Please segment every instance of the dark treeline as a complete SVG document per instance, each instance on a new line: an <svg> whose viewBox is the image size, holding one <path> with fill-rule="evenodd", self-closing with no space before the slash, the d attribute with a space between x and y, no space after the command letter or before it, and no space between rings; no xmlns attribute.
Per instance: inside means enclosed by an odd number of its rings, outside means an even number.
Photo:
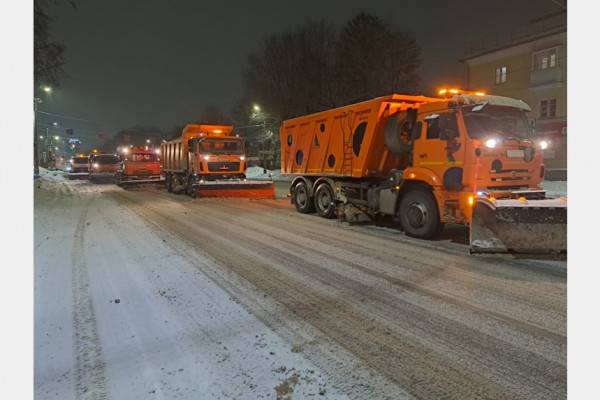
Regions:
<svg viewBox="0 0 600 400"><path fill-rule="evenodd" d="M328 21L310 21L299 27L280 33L270 34L264 38L256 52L249 54L242 76L243 82L244 98L259 102L270 113L283 119L299 115L318 111L395 92L413 93L417 90L419 82L417 71L421 62L421 51L414 38L406 33L396 30L376 16L360 13L347 22L339 31Z"/></svg>

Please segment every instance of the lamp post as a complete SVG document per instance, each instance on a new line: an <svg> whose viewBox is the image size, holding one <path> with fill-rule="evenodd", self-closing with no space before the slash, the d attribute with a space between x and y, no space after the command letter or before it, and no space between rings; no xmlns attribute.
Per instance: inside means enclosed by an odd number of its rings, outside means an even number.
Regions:
<svg viewBox="0 0 600 400"><path fill-rule="evenodd" d="M34 97L34 138L33 136L34 142L34 150L33 148L34 154L34 175L37 176L39 175L39 155L38 146L37 121L37 116L38 104L42 102L42 99L38 97ZM43 86L42 89L45 93L49 94L52 92L52 88L49 86Z"/></svg>

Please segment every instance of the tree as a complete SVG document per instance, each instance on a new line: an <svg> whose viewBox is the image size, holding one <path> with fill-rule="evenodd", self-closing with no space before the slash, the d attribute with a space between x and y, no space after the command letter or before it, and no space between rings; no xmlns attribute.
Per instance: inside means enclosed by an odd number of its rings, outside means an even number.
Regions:
<svg viewBox="0 0 600 400"><path fill-rule="evenodd" d="M335 43L335 31L332 25L323 21L309 22L299 28L290 30L283 33L268 35L262 42L258 52L249 55L243 75L244 90L247 98L251 98L258 102L271 113L281 117L287 117L328 107L334 104L332 96L331 81Z"/></svg>
<svg viewBox="0 0 600 400"><path fill-rule="evenodd" d="M336 57L336 75L339 83L337 99L341 104L364 100L395 92L412 93L417 89L419 80L417 70L421 62L421 51L413 38L405 33L394 31L383 21L378 17L364 13L360 13L349 21L342 30L337 40Z"/></svg>
<svg viewBox="0 0 600 400"><path fill-rule="evenodd" d="M64 57L65 45L51 40L52 17L48 14L47 10L51 2L56 5L57 1L47 0L34 0L34 79L36 87L42 84L48 84L58 86L64 73L63 66L65 62ZM70 0L66 0L71 6L75 7L75 2Z"/></svg>
<svg viewBox="0 0 600 400"><path fill-rule="evenodd" d="M279 34L271 34L264 38L258 51L249 55L242 77L244 88L244 98L260 103L270 114L281 119L318 111L395 92L412 93L417 89L419 80L417 72L421 62L420 49L411 35L394 30L379 18L370 14L360 13L345 24L338 35L334 26L326 21L308 22L298 28L289 30Z"/></svg>

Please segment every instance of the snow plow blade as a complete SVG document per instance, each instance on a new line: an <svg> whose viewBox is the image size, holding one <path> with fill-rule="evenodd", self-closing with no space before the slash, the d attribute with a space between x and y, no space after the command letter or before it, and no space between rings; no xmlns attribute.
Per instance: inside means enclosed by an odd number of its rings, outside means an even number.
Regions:
<svg viewBox="0 0 600 400"><path fill-rule="evenodd" d="M474 208L470 230L470 253L507 253L550 254L565 253L567 249L567 203L566 198L553 199L529 200L514 200L510 199L500 200L478 199Z"/></svg>
<svg viewBox="0 0 600 400"><path fill-rule="evenodd" d="M165 180L161 178L162 179L139 179L121 180L117 182L117 185L123 187L130 187L138 185L140 185L157 184L164 185Z"/></svg>
<svg viewBox="0 0 600 400"><path fill-rule="evenodd" d="M197 197L233 197L240 198L263 199L275 199L275 194L274 185L272 181L208 181L210 182L199 183L194 186Z"/></svg>

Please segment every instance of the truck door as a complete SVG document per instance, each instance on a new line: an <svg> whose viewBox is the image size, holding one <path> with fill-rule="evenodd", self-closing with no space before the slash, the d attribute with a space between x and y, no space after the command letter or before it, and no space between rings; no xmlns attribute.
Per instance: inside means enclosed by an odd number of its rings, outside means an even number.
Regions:
<svg viewBox="0 0 600 400"><path fill-rule="evenodd" d="M414 142L414 150L413 165L416 167L426 168L432 171L439 177L445 180L447 170L457 167L462 167L464 159L464 139L460 134L457 122L457 114L453 111L445 111L425 115L422 121L422 125L420 137ZM460 182L460 177L455 177L454 180L459 179Z"/></svg>

